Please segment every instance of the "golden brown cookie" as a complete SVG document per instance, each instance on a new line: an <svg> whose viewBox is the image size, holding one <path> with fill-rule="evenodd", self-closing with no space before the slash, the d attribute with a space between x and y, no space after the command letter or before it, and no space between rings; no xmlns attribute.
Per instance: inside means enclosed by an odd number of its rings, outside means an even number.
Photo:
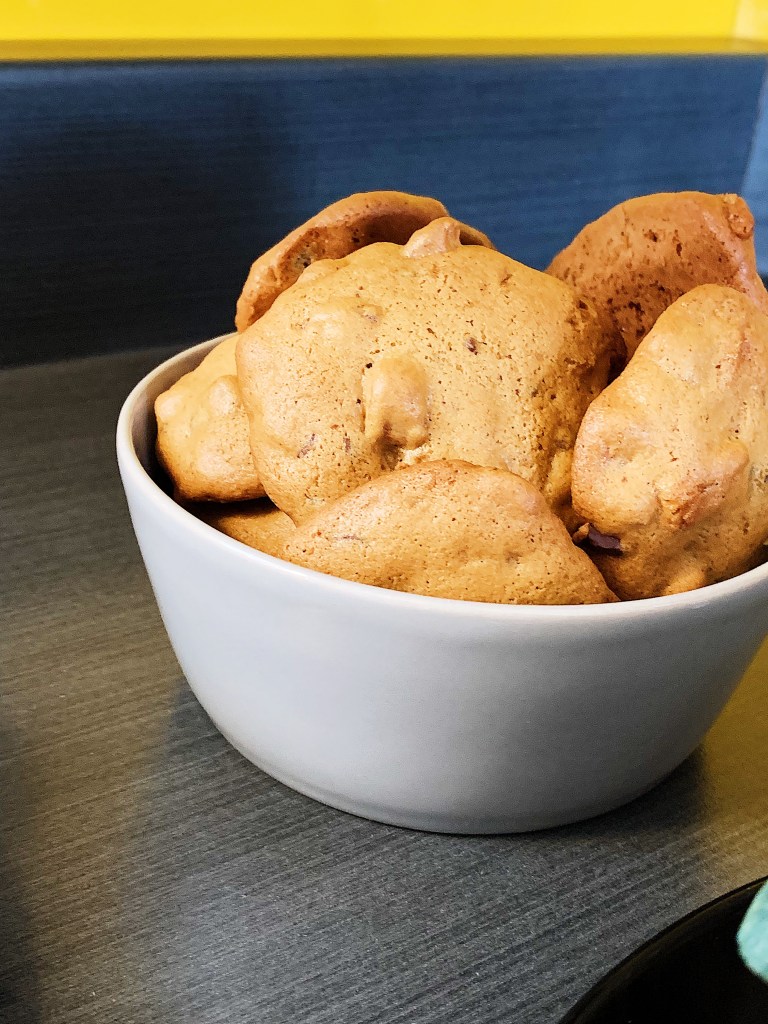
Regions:
<svg viewBox="0 0 768 1024"><path fill-rule="evenodd" d="M757 272L753 237L754 221L746 202L736 194L714 195L699 192L658 193L635 198L619 204L588 226L553 260L547 272L571 285L596 308L605 332L624 342L629 359L663 310L683 294L700 284L724 284L741 291L768 314L768 295Z"/></svg>
<svg viewBox="0 0 768 1024"><path fill-rule="evenodd" d="M264 492L254 466L249 444L247 420L236 376L235 351L237 336L232 336L215 347L196 369L187 374L156 399L155 408L158 432L156 448L159 460L171 478L181 499L191 501L237 501L263 496Z"/></svg>
<svg viewBox="0 0 768 1024"><path fill-rule="evenodd" d="M716 284L696 288L671 305L659 318L623 374L592 403L579 430L573 466L573 505L594 525L597 544L614 548L594 556L610 587L622 598L643 598L693 589L739 574L762 560L762 546L768 535L768 319L740 292Z"/></svg>
<svg viewBox="0 0 768 1024"><path fill-rule="evenodd" d="M295 230L256 260L252 266L237 304L236 327L240 332L257 320L272 304L279 294L295 283L304 269L318 260L341 258L371 243L382 241L405 243L412 233L433 220L448 215L445 207L437 200L394 191L378 191L351 195L329 206ZM465 241L472 244L492 245L485 235L464 225Z"/></svg>
<svg viewBox="0 0 768 1024"><path fill-rule="evenodd" d="M610 358L593 312L569 287L490 248L461 244L462 226L441 218L415 234L404 247L389 243L372 244L342 259L315 262L241 338L237 349L238 375L250 421L252 450L265 488L272 500L298 522L347 491L400 465L451 457L515 472L538 487L556 511L569 520L570 466L574 440L583 412L606 383Z"/></svg>
<svg viewBox="0 0 768 1024"><path fill-rule="evenodd" d="M357 582L424 595L487 602L525 604L588 604L615 600L589 558L573 544L566 529L534 487L507 471L481 468L459 461L436 461L399 469L373 480L325 507L296 530L285 546L285 557L300 565Z"/></svg>
<svg viewBox="0 0 768 1024"><path fill-rule="evenodd" d="M282 557L285 542L295 533L295 527L291 519L267 500L263 500L231 504L220 504L210 503L188 506L188 510L222 533L248 546L276 557Z"/></svg>

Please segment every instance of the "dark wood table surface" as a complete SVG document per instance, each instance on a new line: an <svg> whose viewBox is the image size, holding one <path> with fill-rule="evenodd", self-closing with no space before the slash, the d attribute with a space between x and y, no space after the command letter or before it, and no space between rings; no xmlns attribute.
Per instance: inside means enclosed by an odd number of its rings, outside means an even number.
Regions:
<svg viewBox="0 0 768 1024"><path fill-rule="evenodd" d="M2 460L2 700L0 706L0 1021L5 1022L157 1022L293 1024L553 1023L605 970L662 927L719 894L768 872L768 647L762 652L701 749L657 790L616 813L563 829L521 836L451 837L405 831L348 816L293 793L244 761L218 734L187 688L166 638L132 533L115 464L113 433L119 405L134 382L160 358L158 352L143 352L0 372L0 452Z"/></svg>

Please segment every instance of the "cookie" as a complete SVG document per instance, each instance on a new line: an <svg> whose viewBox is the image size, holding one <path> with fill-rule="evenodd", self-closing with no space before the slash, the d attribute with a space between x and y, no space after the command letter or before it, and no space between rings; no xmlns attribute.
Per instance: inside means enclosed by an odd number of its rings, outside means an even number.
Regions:
<svg viewBox="0 0 768 1024"><path fill-rule="evenodd" d="M431 596L486 602L524 604L588 604L615 600L589 558L573 544L566 529L534 487L508 471L478 467L459 461L436 461L399 469L369 482L331 504L300 526L285 545L285 558L300 565L343 578L380 587Z"/></svg>
<svg viewBox="0 0 768 1024"><path fill-rule="evenodd" d="M445 207L437 200L394 191L377 191L352 195L329 206L295 230L253 263L238 303L235 322L238 331L242 331L266 312L280 293L295 283L305 268L318 260L341 258L372 242L386 241L403 244L417 230L433 220L448 215ZM471 228L465 228L465 240L477 244L491 244L485 236Z"/></svg>
<svg viewBox="0 0 768 1024"><path fill-rule="evenodd" d="M261 500L227 505L210 503L188 506L188 510L211 526L230 537L262 552L277 557L282 557L286 541L295 533L295 527L291 519L267 500Z"/></svg>
<svg viewBox="0 0 768 1024"><path fill-rule="evenodd" d="M723 284L739 290L768 314L768 295L757 272L753 237L754 221L746 202L737 195L713 195L697 192L660 193L634 198L620 204L587 226L553 260L547 272L569 284L595 307L605 332L625 345L628 359L660 315L676 299L699 284Z"/></svg>
<svg viewBox="0 0 768 1024"><path fill-rule="evenodd" d="M155 410L158 431L156 448L159 461L173 481L179 498L188 501L234 501L252 499L264 495L250 452L247 419L236 376L235 356L236 336L232 336L215 347L196 369L187 374L156 399Z"/></svg>
<svg viewBox="0 0 768 1024"><path fill-rule="evenodd" d="M570 466L575 435L583 413L607 381L611 354L592 311L568 286L486 247L462 244L462 226L448 218L433 221L403 245L374 243L344 258L314 263L240 339L237 351L238 375L250 424L251 446L266 492L297 523L356 486L404 464L450 458L513 471L539 488L558 513L570 520Z"/></svg>
<svg viewBox="0 0 768 1024"><path fill-rule="evenodd" d="M761 561L768 532L768 319L744 294L718 284L694 288L663 312L624 371L591 405L578 432L573 468L574 507L592 524L595 558L609 585L621 598L644 598L690 590L737 575Z"/></svg>

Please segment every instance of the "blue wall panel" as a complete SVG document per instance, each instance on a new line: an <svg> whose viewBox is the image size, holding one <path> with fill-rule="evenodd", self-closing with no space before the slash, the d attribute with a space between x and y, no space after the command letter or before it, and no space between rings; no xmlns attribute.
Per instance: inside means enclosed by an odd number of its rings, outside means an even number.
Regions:
<svg viewBox="0 0 768 1024"><path fill-rule="evenodd" d="M456 215L489 232L501 249L539 268L587 221L626 196L664 189L741 190L748 161L765 60L760 56L250 61L0 66L0 362L25 361L127 347L194 341L229 329L235 300L251 259L299 222L334 198L359 189L398 188L439 196ZM766 208L765 163L752 167L751 193Z"/></svg>
<svg viewBox="0 0 768 1024"><path fill-rule="evenodd" d="M755 215L756 221L756 230L755 235L758 265L761 275L768 279L768 78L766 78L761 96L754 133L752 149L743 187L743 192Z"/></svg>

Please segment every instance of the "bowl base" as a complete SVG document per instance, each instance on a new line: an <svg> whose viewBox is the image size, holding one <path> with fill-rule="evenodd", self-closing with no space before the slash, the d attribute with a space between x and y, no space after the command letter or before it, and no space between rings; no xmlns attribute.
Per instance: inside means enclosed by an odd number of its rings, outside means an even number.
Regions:
<svg viewBox="0 0 768 1024"><path fill-rule="evenodd" d="M325 789L285 771L253 755L212 719L217 728L228 742L248 761L277 781L291 789L322 804L355 816L387 825L433 833L463 835L490 835L526 833L564 826L592 818L617 809L644 795L661 783L672 771L666 773L638 790L576 810L565 811L559 814L535 816L530 814L520 815L513 812L502 815L486 816L454 815L417 809L393 808L356 799L341 793Z"/></svg>

